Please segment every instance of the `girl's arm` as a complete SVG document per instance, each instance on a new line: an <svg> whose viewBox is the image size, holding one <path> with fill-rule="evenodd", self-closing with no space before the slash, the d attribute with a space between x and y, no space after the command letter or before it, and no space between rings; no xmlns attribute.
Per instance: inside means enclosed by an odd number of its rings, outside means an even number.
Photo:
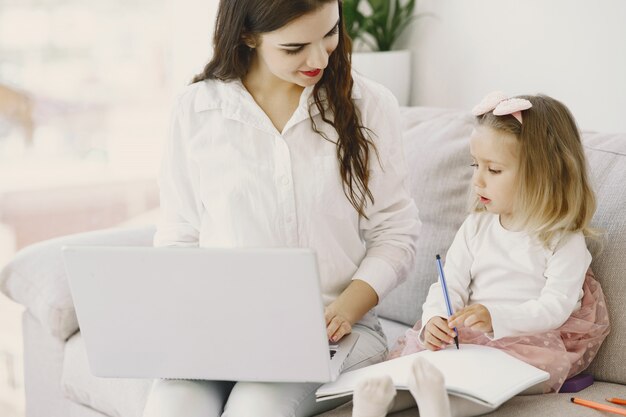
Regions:
<svg viewBox="0 0 626 417"><path fill-rule="evenodd" d="M189 247L198 246L200 223L200 210L201 204L192 181L191 166L186 146L188 137L185 133L184 112L183 100L179 97L172 112L169 133L160 170L158 179L160 191L160 216L154 238L154 246L180 246Z"/></svg>
<svg viewBox="0 0 626 417"><path fill-rule="evenodd" d="M582 233L570 233L563 237L548 260L544 275L546 282L540 294L539 298L527 301L516 306L488 305L487 307L491 315L494 339L499 339L505 337L540 333L556 329L562 325L570 316L579 300L580 294L587 270L591 262L591 256L588 250Z"/></svg>

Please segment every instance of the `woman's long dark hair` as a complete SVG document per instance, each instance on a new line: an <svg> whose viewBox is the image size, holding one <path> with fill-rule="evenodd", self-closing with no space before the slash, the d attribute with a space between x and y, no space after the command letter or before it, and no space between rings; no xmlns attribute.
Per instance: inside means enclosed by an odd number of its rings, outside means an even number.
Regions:
<svg viewBox="0 0 626 417"><path fill-rule="evenodd" d="M314 87L313 96L323 121L333 126L338 133L337 154L345 195L361 216L366 217L364 209L368 198L373 204L374 198L369 188L369 170L370 150L376 152L376 147L369 137L369 130L361 125L359 112L351 98L353 83L351 72L351 41L344 26L341 0L220 0L214 35L214 54L212 59L205 67L202 73L195 76L192 83L208 79L216 79L224 81L244 78L248 71L254 52L244 41L254 39L260 34L277 30L300 16L314 11L326 3L338 2L340 17L338 46L331 56L321 79ZM325 134L318 129L312 119L313 130L328 140Z"/></svg>

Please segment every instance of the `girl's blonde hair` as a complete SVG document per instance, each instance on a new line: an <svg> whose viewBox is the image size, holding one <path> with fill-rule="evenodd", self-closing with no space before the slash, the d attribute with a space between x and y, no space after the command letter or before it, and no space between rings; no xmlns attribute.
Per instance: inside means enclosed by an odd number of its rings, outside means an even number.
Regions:
<svg viewBox="0 0 626 417"><path fill-rule="evenodd" d="M539 238L546 246L550 246L552 239L564 231L576 232L581 231L587 236L594 236L598 234L589 226L596 207L595 196L588 179L587 166L579 132L573 117L565 105L550 97L543 95L517 97L529 100L533 104L530 109L522 111L523 124L511 115L496 116L489 112L477 117L477 124L513 134L517 139L519 160L518 183L518 197L515 202L513 211L522 228ZM473 212L486 210L477 198L473 203Z"/></svg>

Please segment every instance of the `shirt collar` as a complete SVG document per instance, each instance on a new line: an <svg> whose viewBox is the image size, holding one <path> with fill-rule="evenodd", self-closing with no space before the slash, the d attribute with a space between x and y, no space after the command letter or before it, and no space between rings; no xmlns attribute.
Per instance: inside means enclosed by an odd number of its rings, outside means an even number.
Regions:
<svg viewBox="0 0 626 417"><path fill-rule="evenodd" d="M196 113L208 110L221 109L224 117L247 123L262 130L276 132L268 117L258 117L261 110L240 80L222 82L218 81L209 86L210 81L203 81L204 85L199 88L194 100L194 110ZM298 107L289 121L283 129L283 133L293 126L309 118L309 107L311 118L320 113L314 102L313 93L314 86L308 86L302 91ZM353 100L361 99L361 90L355 81L353 85L351 96ZM325 101L325 91L321 91L321 100Z"/></svg>
<svg viewBox="0 0 626 417"><path fill-rule="evenodd" d="M195 112L202 112L202 111L227 107L234 100L238 102L247 91L239 79L234 81L218 82L215 83L215 94L212 94L207 84L199 89L195 97L194 106ZM307 107L307 103L312 100L313 85L305 88L301 96L299 107ZM356 100L362 98L361 90L356 82L353 85L351 98ZM324 92L322 92L322 99L324 99Z"/></svg>

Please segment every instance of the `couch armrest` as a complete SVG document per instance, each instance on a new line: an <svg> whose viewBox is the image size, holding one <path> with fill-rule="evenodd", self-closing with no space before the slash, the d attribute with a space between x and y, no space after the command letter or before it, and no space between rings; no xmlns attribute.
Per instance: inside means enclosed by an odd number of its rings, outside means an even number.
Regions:
<svg viewBox="0 0 626 417"><path fill-rule="evenodd" d="M64 266L61 249L64 245L100 245L123 246L152 246L152 239L155 231L155 227L142 227L140 228L115 228L66 236L45 241L29 246L18 252L14 258L0 272L0 290L13 300L25 306L30 313L51 334L63 341L78 330L78 324Z"/></svg>

